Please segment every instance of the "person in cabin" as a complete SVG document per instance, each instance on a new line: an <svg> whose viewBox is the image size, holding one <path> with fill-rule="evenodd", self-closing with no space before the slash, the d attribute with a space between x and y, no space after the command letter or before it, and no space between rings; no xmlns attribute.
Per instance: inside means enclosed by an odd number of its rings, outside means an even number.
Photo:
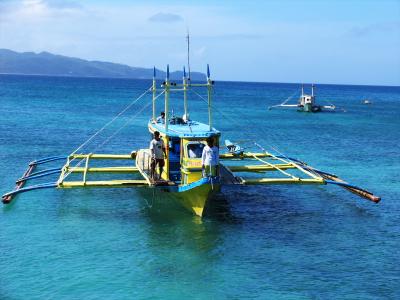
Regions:
<svg viewBox="0 0 400 300"><path fill-rule="evenodd" d="M217 176L217 170L219 163L219 151L218 147L214 146L214 140L212 137L208 137L206 141L207 141L207 145L203 148L202 157L202 167L203 175L204 177L213 176Z"/></svg>
<svg viewBox="0 0 400 300"><path fill-rule="evenodd" d="M156 122L157 123L165 124L165 112L161 112L159 117L157 117Z"/></svg>
<svg viewBox="0 0 400 300"><path fill-rule="evenodd" d="M152 158L151 167L151 174L150 174L152 179L156 179L156 173L155 171L156 169L157 164L159 168L159 174L160 178L163 171L164 163L164 157L166 157L166 149L163 141L160 137L160 133L157 131L155 131L153 140L150 143L150 150Z"/></svg>

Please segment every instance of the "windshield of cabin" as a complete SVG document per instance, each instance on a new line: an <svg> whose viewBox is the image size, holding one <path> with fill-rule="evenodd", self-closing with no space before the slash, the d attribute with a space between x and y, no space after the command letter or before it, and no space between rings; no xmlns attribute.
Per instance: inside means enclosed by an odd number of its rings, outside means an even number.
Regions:
<svg viewBox="0 0 400 300"><path fill-rule="evenodd" d="M201 158L203 149L206 146L202 143L198 142L196 143L189 143L187 146L187 153L189 158Z"/></svg>

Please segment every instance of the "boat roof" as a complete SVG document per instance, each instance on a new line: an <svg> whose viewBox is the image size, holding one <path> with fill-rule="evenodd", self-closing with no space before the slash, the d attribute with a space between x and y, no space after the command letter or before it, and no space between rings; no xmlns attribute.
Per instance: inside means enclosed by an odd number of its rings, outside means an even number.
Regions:
<svg viewBox="0 0 400 300"><path fill-rule="evenodd" d="M148 126L151 131L158 131L162 134L166 135L170 137L189 138L206 138L212 136L219 136L221 132L214 128L210 131L209 125L200 122L194 121L189 121L185 123L181 124L168 124L168 132L165 131L165 124L161 123L155 123L150 121Z"/></svg>

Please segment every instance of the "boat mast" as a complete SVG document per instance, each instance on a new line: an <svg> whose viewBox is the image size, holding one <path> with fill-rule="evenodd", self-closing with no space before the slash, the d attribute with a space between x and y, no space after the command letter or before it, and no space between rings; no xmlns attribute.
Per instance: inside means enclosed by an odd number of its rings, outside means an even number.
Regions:
<svg viewBox="0 0 400 300"><path fill-rule="evenodd" d="M211 109L212 93L212 82L210 78L210 73L209 66L207 63L207 77L208 101L208 108L209 126L209 131L212 131L212 113Z"/></svg>
<svg viewBox="0 0 400 300"><path fill-rule="evenodd" d="M187 81L186 77L185 66L183 68L183 83L184 101L184 115L186 120L188 120L188 114L187 97Z"/></svg>
<svg viewBox="0 0 400 300"><path fill-rule="evenodd" d="M191 78L190 63L190 42L189 31L187 31L187 37L186 35L187 43L187 56L188 72L188 82L190 83Z"/></svg>
<svg viewBox="0 0 400 300"><path fill-rule="evenodd" d="M168 130L169 116L169 96L170 90L169 92L170 87L169 76L169 65L167 65L166 79L164 87L165 89L165 127L166 135Z"/></svg>
<svg viewBox="0 0 400 300"><path fill-rule="evenodd" d="M153 74L152 91L153 95L152 100L152 118L155 123L156 120L156 110L155 106L156 92L156 70L154 65L153 70Z"/></svg>

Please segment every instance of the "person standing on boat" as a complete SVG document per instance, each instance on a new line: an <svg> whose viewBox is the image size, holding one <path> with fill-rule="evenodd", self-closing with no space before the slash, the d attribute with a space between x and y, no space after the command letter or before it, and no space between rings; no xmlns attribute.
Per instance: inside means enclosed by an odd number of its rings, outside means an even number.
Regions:
<svg viewBox="0 0 400 300"><path fill-rule="evenodd" d="M208 137L210 138L207 138L207 145L203 148L202 157L202 167L203 175L204 177L213 176L217 176L217 170L219 163L219 151L218 147L214 146L214 140L212 137Z"/></svg>
<svg viewBox="0 0 400 300"><path fill-rule="evenodd" d="M156 122L157 123L165 124L165 112L161 112L159 117L157 117Z"/></svg>
<svg viewBox="0 0 400 300"><path fill-rule="evenodd" d="M155 131L153 140L150 143L150 150L152 158L151 167L151 174L150 174L152 179L155 179L156 169L157 164L159 168L159 175L160 179L163 171L164 161L164 157L166 157L166 149L163 141L160 137L160 133L157 131Z"/></svg>

